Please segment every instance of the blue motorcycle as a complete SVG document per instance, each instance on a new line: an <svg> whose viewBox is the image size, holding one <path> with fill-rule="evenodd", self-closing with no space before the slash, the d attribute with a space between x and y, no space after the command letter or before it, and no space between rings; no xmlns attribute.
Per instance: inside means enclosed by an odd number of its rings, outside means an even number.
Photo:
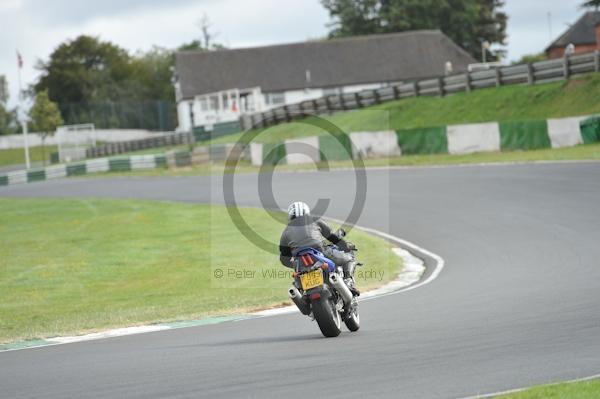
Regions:
<svg viewBox="0 0 600 399"><path fill-rule="evenodd" d="M337 337L341 332L342 321L350 331L355 332L360 328L360 323L357 298L352 293L345 281L342 267L335 265L333 261L327 258L319 251L313 248L304 248L299 250L294 259L294 283L289 290L290 297L302 313L315 319L324 337ZM349 251L353 256L357 249L353 244L348 243ZM342 237L346 234L341 228L337 235Z"/></svg>

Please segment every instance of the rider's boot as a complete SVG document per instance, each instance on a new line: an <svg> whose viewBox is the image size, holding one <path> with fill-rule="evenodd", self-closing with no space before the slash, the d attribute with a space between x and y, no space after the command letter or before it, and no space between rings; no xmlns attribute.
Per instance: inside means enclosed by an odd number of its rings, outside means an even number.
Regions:
<svg viewBox="0 0 600 399"><path fill-rule="evenodd" d="M344 270L344 280L346 284L349 288L353 295L356 297L360 295L360 291L356 288L355 283L354 277L353 277L356 264L354 261L350 261L345 265Z"/></svg>

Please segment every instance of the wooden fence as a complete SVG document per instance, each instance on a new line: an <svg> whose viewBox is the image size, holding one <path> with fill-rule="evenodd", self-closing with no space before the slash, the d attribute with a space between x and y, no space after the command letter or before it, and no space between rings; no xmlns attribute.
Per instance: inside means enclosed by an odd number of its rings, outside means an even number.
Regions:
<svg viewBox="0 0 600 399"><path fill-rule="evenodd" d="M307 116L362 108L388 101L417 96L444 96L450 94L492 87L497 87L506 85L547 83L567 79L571 76L591 72L600 72L600 52L596 51L588 54L567 56L563 58L518 65L502 67L483 71L469 72L431 79L406 83L394 84L383 88L352 93L333 95L275 108L265 112L241 116L240 121L242 129L260 128L287 122Z"/></svg>

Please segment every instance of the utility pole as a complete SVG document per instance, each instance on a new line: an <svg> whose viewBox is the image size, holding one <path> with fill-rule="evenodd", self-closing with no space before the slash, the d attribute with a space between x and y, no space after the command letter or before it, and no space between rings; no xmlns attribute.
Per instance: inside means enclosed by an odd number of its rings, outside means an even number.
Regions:
<svg viewBox="0 0 600 399"><path fill-rule="evenodd" d="M549 36L549 41L552 41L552 24L551 13L549 10L547 13L548 22Z"/></svg>
<svg viewBox="0 0 600 399"><path fill-rule="evenodd" d="M30 163L30 159L28 141L28 131L27 118L25 110L23 106L23 95L21 81L21 72L23 64L22 58L20 54L17 49L18 73L19 99L19 111L18 115L20 120L23 132L24 146L26 166L26 169L30 169L31 165Z"/></svg>

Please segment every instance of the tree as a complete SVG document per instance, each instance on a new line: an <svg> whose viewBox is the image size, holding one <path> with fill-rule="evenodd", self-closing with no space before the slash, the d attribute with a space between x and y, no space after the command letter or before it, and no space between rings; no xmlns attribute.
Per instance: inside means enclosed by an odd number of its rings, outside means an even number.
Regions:
<svg viewBox="0 0 600 399"><path fill-rule="evenodd" d="M41 134L43 159L44 167L46 158L45 153L45 140L48 135L52 135L56 130L57 127L63 124L63 122L57 104L51 101L47 90L43 90L36 95L34 104L30 111L30 117L32 121L32 129L39 132Z"/></svg>
<svg viewBox="0 0 600 399"><path fill-rule="evenodd" d="M185 43L178 47L178 51L183 51L194 50L203 51L222 50L227 48L223 44L215 42L214 39L218 34L211 31L211 27L212 25L207 15L205 13L198 22L198 26L201 31L202 39L195 39L188 43Z"/></svg>
<svg viewBox="0 0 600 399"><path fill-rule="evenodd" d="M481 42L486 41L492 44L505 45L507 15L500 10L504 5L504 0L321 0L322 4L328 11L332 19L330 37L337 37L398 32L422 29L439 29L443 32L477 59L481 58ZM500 52L496 51L493 55L498 56Z"/></svg>
<svg viewBox="0 0 600 399"><path fill-rule="evenodd" d="M82 35L73 40L62 43L52 53L48 62L39 62L37 67L41 72L41 77L34 87L36 94L47 89L50 100L61 104L108 100L116 101L132 97L126 89L126 82L132 75L129 54L123 49L109 42L103 42L95 37Z"/></svg>
<svg viewBox="0 0 600 399"><path fill-rule="evenodd" d="M518 60L511 63L513 65L524 64L533 63L535 62L547 60L547 56L546 53L542 52L541 53L529 54L524 55Z"/></svg>
<svg viewBox="0 0 600 399"><path fill-rule="evenodd" d="M131 63L132 75L126 84L126 86L135 100L159 100L175 102L174 87L172 81L173 70L174 66L174 54L172 50L154 46L150 51L143 53L141 52L132 57Z"/></svg>
<svg viewBox="0 0 600 399"><path fill-rule="evenodd" d="M0 134L11 134L16 131L17 123L17 115L16 108L11 109L13 110L8 109L8 100L9 96L8 85L7 81L4 75L0 75Z"/></svg>
<svg viewBox="0 0 600 399"><path fill-rule="evenodd" d="M588 0L581 4L581 8L592 8L596 11L598 11L600 8L600 0Z"/></svg>

